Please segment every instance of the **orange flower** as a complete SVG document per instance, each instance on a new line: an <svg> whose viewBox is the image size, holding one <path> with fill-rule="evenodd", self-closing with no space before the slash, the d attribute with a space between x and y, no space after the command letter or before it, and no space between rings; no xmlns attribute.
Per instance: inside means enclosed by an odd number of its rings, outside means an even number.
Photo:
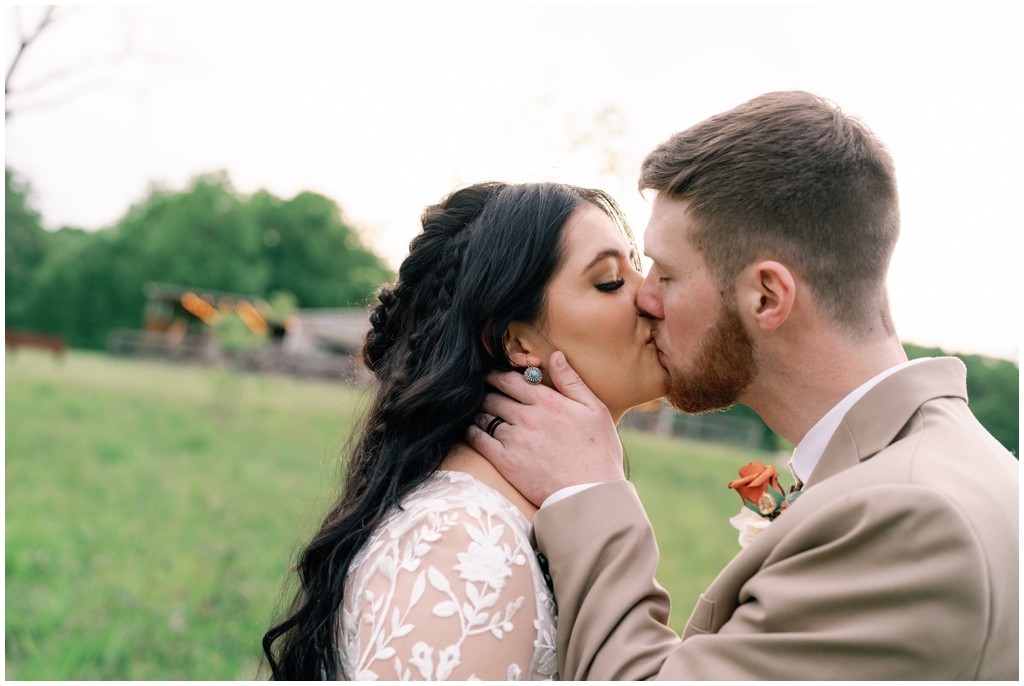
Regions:
<svg viewBox="0 0 1024 686"><path fill-rule="evenodd" d="M782 489L778 481L778 473L774 466L765 466L759 461L755 461L739 469L740 478L729 483L728 488L736 490L744 501L749 501L757 507L762 496L770 486L782 493Z"/></svg>

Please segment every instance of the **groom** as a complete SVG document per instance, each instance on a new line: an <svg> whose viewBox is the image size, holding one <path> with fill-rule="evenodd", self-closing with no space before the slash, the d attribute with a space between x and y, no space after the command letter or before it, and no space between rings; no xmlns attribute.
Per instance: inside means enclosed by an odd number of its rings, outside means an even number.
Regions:
<svg viewBox="0 0 1024 686"><path fill-rule="evenodd" d="M621 446L608 413L557 351L548 370L559 393L510 373L492 375L490 382L503 393L488 395L484 411L506 419L492 437L472 426L467 437L527 498L542 506L534 520L536 543L548 560L559 607L558 647L562 679L1018 679L1018 462L981 427L967 407L964 366L955 357L907 361L889 314L885 277L900 227L896 182L890 155L866 127L828 102L803 92L765 94L675 135L646 157L639 185L656 193L644 245L653 265L636 297L638 310L653 319L660 360L670 373L669 401L686 412L705 412L741 402L756 410L771 428L797 446L790 465L803 494L723 570L694 608L681 638L667 627L670 599L653 578L659 555L650 524L631 484L623 479ZM937 297L956 283L929 284Z"/></svg>

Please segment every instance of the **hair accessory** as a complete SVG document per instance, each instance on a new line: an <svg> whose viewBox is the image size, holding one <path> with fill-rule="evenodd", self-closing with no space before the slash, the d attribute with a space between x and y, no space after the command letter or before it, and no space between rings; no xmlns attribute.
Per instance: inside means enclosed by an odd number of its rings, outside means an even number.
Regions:
<svg viewBox="0 0 1024 686"><path fill-rule="evenodd" d="M539 368L532 366L528 366L524 373L524 377L527 382L532 385L538 385L543 379L543 374Z"/></svg>
<svg viewBox="0 0 1024 686"><path fill-rule="evenodd" d="M500 417L494 417L488 425L486 432L492 437L494 437L494 432L499 424L506 422Z"/></svg>

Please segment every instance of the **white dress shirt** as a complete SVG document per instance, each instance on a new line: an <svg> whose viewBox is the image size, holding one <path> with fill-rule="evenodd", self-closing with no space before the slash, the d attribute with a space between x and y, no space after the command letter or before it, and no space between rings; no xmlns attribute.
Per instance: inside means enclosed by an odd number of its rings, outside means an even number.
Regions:
<svg viewBox="0 0 1024 686"><path fill-rule="evenodd" d="M825 414L807 433L795 448L789 464L795 480L801 485L808 479L820 460L828 444L847 413L864 395L885 378L900 370L929 358L918 358L889 368L867 381L850 393Z"/></svg>
<svg viewBox="0 0 1024 686"><path fill-rule="evenodd" d="M881 381L897 371L929 358L918 358L887 369L861 385L849 394L826 413L807 433L796 447L789 465L795 479L802 485L811 474L818 463L826 447L848 411L869 391ZM541 509L598 484L589 483L566 487L552 494L542 503Z"/></svg>

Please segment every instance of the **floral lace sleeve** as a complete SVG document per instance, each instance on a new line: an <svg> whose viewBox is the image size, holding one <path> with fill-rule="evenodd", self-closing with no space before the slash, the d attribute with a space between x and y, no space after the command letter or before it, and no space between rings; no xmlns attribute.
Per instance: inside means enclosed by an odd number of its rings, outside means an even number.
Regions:
<svg viewBox="0 0 1024 686"><path fill-rule="evenodd" d="M400 533L379 537L361 564L353 591L360 594L343 612L346 672L358 679L416 680L519 679L529 669L536 646L536 591L528 557L534 554L528 543L498 511L471 503L462 506L428 513Z"/></svg>

